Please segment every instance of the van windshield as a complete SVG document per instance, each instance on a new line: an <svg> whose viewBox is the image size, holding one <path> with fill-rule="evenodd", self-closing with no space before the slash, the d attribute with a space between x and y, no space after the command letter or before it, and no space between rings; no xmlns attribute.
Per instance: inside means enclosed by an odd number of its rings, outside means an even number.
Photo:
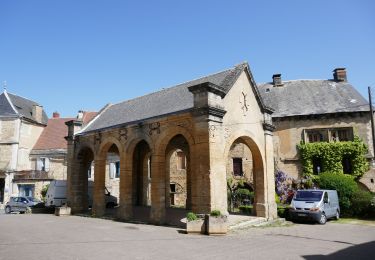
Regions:
<svg viewBox="0 0 375 260"><path fill-rule="evenodd" d="M294 199L294 200L299 201L320 201L322 197L323 193L323 191L297 191L297 193Z"/></svg>

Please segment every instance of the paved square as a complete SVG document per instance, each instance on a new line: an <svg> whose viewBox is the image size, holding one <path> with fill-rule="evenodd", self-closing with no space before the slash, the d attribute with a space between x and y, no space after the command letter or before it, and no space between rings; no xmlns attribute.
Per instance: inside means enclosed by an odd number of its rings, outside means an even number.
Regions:
<svg viewBox="0 0 375 260"><path fill-rule="evenodd" d="M311 255L331 255L330 259L341 258L374 259L375 251L375 226L366 226L330 223L325 225L301 224L285 227L252 228L224 236L217 237L182 234L175 228L124 223L107 220L71 216L67 217L56 217L52 215L13 215L0 215L0 259L146 259L304 259L320 259L321 257Z"/></svg>

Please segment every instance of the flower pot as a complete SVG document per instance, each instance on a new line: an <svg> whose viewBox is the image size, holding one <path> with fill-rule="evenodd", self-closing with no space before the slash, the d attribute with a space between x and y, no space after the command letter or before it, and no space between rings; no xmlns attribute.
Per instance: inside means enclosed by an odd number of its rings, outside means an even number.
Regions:
<svg viewBox="0 0 375 260"><path fill-rule="evenodd" d="M205 226L204 219L196 219L198 220L188 221L187 220L186 226L186 230L188 234L204 234L205 232Z"/></svg>
<svg viewBox="0 0 375 260"><path fill-rule="evenodd" d="M206 233L209 235L223 235L227 233L228 231L228 225L227 216L222 216L216 217L208 215L207 214L205 218L206 222Z"/></svg>

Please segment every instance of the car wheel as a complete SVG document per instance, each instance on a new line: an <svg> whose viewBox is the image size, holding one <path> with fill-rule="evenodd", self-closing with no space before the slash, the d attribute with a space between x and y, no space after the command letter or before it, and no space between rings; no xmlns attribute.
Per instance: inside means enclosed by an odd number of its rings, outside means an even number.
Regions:
<svg viewBox="0 0 375 260"><path fill-rule="evenodd" d="M338 212L337 210L335 217L336 220L339 220L340 216L339 210Z"/></svg>
<svg viewBox="0 0 375 260"><path fill-rule="evenodd" d="M5 212L6 214L10 214L11 212L11 207L10 206L6 206L5 208Z"/></svg>
<svg viewBox="0 0 375 260"><path fill-rule="evenodd" d="M323 213L322 212L321 217L319 221L319 225L320 224L324 225L327 221L327 218L325 214Z"/></svg>

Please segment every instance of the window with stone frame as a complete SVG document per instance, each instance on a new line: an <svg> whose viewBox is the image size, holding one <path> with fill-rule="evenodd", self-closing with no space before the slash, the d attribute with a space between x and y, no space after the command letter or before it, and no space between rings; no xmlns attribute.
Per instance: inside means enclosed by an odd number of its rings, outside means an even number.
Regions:
<svg viewBox="0 0 375 260"><path fill-rule="evenodd" d="M177 169L180 170L185 170L186 168L186 158L184 152L180 151L178 151L177 154Z"/></svg>
<svg viewBox="0 0 375 260"><path fill-rule="evenodd" d="M233 175L236 176L243 176L243 169L242 158L233 158Z"/></svg>
<svg viewBox="0 0 375 260"><path fill-rule="evenodd" d="M329 141L328 140L328 133L327 129L308 129L310 130L306 130L306 138L308 143L321 142Z"/></svg>
<svg viewBox="0 0 375 260"><path fill-rule="evenodd" d="M330 129L331 137L331 141L337 142L344 141L353 141L353 128L341 128L337 129Z"/></svg>

